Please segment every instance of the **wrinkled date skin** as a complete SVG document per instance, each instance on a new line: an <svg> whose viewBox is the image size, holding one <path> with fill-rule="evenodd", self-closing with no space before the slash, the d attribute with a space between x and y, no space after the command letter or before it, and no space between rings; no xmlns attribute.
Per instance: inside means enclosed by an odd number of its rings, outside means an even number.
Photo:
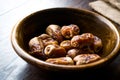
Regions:
<svg viewBox="0 0 120 80"><path fill-rule="evenodd" d="M45 47L44 52L48 57L61 57L66 56L66 50L62 47L61 47L58 45L49 45Z"/></svg>
<svg viewBox="0 0 120 80"><path fill-rule="evenodd" d="M53 24L49 25L46 29L46 33L50 35L51 36L53 36L51 37L59 42L62 42L63 41L63 37L60 31L61 27L60 29L60 26Z"/></svg>
<svg viewBox="0 0 120 80"><path fill-rule="evenodd" d="M71 40L71 45L76 48L80 48L91 45L92 43L93 45L94 39L94 35L90 33L82 33L84 34L74 36Z"/></svg>
<svg viewBox="0 0 120 80"><path fill-rule="evenodd" d="M95 36L94 37L94 43L93 44L94 52L97 53L102 49L103 45L102 46L102 41L99 37Z"/></svg>
<svg viewBox="0 0 120 80"><path fill-rule="evenodd" d="M45 59L46 57L43 51L44 50L44 46L42 40L40 39L37 38L39 37L35 37L33 38L29 41L30 51L31 49L30 54L41 59Z"/></svg>
<svg viewBox="0 0 120 80"><path fill-rule="evenodd" d="M69 57L62 57L58 58L50 58L45 61L53 64L55 64L68 65L74 65L74 61Z"/></svg>
<svg viewBox="0 0 120 80"><path fill-rule="evenodd" d="M49 35L46 34L42 34L39 36L38 37L40 40L41 38L45 47L48 45L53 44L57 44L59 43L55 40Z"/></svg>
<svg viewBox="0 0 120 80"><path fill-rule="evenodd" d="M76 62L76 65L80 65L90 63L100 59L101 57L99 55L95 54L79 54L81 55L77 55L76 58L75 56L73 60Z"/></svg>
<svg viewBox="0 0 120 80"><path fill-rule="evenodd" d="M71 41L69 40L65 40L61 42L60 45L62 47L66 49L66 51L72 48L71 43Z"/></svg>
<svg viewBox="0 0 120 80"><path fill-rule="evenodd" d="M63 28L61 28L61 33L64 37L68 39L73 37L74 36L79 34L80 30L78 26L73 24L70 25L61 27Z"/></svg>
<svg viewBox="0 0 120 80"><path fill-rule="evenodd" d="M30 54L40 59L53 64L70 65L81 65L93 62L100 59L101 58L98 54L99 52L100 54L103 47L103 44L101 39L97 36L96 36L91 33L84 33L80 34L80 30L78 25L73 24L61 27L55 24L50 24L46 29L46 33L40 34L39 36L32 38L29 42Z"/></svg>
<svg viewBox="0 0 120 80"><path fill-rule="evenodd" d="M72 59L79 54L80 54L80 50L78 49L70 49L69 51L68 49L67 56L68 56L72 58Z"/></svg>

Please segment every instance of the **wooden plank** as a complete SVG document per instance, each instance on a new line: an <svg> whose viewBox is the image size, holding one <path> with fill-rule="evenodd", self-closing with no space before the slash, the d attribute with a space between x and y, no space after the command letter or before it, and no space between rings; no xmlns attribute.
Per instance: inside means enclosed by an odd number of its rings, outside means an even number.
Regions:
<svg viewBox="0 0 120 80"><path fill-rule="evenodd" d="M0 0L0 15L1 15L10 11L13 9L18 7L22 5L28 1L29 0Z"/></svg>

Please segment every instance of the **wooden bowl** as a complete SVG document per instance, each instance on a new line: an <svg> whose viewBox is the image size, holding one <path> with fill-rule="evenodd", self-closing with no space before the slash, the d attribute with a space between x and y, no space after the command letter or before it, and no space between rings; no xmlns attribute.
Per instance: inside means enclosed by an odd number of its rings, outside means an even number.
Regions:
<svg viewBox="0 0 120 80"><path fill-rule="evenodd" d="M27 62L44 70L57 71L79 71L87 69L97 68L107 64L108 63L114 60L114 59L118 54L119 49L120 47L120 43L119 32L116 28L109 20L98 14L91 11L86 10L82 9L68 8L52 8L48 9L42 10L29 14L31 15L26 15L26 17L25 17L17 22L17 23L14 27L11 34L11 42L14 49L19 56ZM99 56L103 57L99 60L88 64L80 65L60 65L48 63L44 61L34 57L29 54L29 48L28 43L30 39L41 34L45 32L46 27L51 24L56 24L62 26L64 25L75 24L79 26L81 30L81 33L89 32L97 36L102 39L103 43L103 53Z"/></svg>

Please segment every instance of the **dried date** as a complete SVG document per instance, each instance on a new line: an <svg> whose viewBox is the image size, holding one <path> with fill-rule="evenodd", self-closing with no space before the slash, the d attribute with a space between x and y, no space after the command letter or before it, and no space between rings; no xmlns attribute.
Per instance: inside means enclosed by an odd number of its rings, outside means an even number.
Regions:
<svg viewBox="0 0 120 80"><path fill-rule="evenodd" d="M94 43L93 44L94 52L97 53L101 50L103 46L102 41L99 37L95 36L94 37Z"/></svg>
<svg viewBox="0 0 120 80"><path fill-rule="evenodd" d="M37 38L39 37L35 37L33 38L29 41L30 53L32 55L41 59L46 59L46 57L43 50L44 50L44 46L42 40L40 39Z"/></svg>
<svg viewBox="0 0 120 80"><path fill-rule="evenodd" d="M44 33L39 36L33 38L29 41L30 53L32 55L38 58L46 61L47 62L55 64L68 65L80 65L90 63L100 59L101 58L97 53L101 50L103 46L102 41L99 37L96 36L91 33L86 33L80 34L80 30L78 26L74 24L69 25L60 27L60 26L54 24L50 24L46 29L46 33Z"/></svg>
<svg viewBox="0 0 120 80"><path fill-rule="evenodd" d="M72 59L79 54L80 54L80 50L78 49L70 49L69 51L68 49L67 56L68 56L72 58Z"/></svg>
<svg viewBox="0 0 120 80"><path fill-rule="evenodd" d="M74 65L74 61L69 57L62 57L58 58L50 58L45 61L53 64L68 65Z"/></svg>
<svg viewBox="0 0 120 80"><path fill-rule="evenodd" d="M68 39L73 37L74 36L79 34L80 30L78 26L74 24L70 24L72 25L64 26L61 28L61 33L64 37Z"/></svg>
<svg viewBox="0 0 120 80"><path fill-rule="evenodd" d="M71 45L76 48L84 48L82 47L91 46L89 45L93 44L94 40L94 35L90 33L82 33L84 34L74 36L71 40Z"/></svg>
<svg viewBox="0 0 120 80"><path fill-rule="evenodd" d="M60 45L62 47L66 49L67 50L68 50L72 48L71 43L71 41L69 40L65 40L61 42Z"/></svg>
<svg viewBox="0 0 120 80"><path fill-rule="evenodd" d="M40 39L42 39L44 46L46 46L52 44L57 44L59 43L55 40L49 35L45 34L41 34L41 35L37 37Z"/></svg>
<svg viewBox="0 0 120 80"><path fill-rule="evenodd" d="M61 30L60 26L53 24L49 25L46 29L46 33L50 35L51 36L53 36L51 37L59 42L62 42L63 41L63 37L60 30Z"/></svg>
<svg viewBox="0 0 120 80"><path fill-rule="evenodd" d="M73 60L76 62L76 65L80 65L90 63L100 59L101 57L99 55L95 54L79 54L81 55L77 55L76 58L75 56Z"/></svg>
<svg viewBox="0 0 120 80"><path fill-rule="evenodd" d="M58 45L49 45L45 47L44 52L48 57L61 57L66 56L66 50L62 47L61 47Z"/></svg>

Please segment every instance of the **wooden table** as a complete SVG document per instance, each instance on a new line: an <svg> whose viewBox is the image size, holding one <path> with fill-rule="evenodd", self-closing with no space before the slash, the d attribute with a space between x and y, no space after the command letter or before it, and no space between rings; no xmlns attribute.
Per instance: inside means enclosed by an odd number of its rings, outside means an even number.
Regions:
<svg viewBox="0 0 120 80"><path fill-rule="evenodd" d="M16 22L27 14L29 14L36 11L49 8L60 7L65 7L82 8L92 10L88 5L89 1L90 2L95 0L0 0L0 80L53 80L70 79L74 79L88 80L86 79L93 80L99 80L97 79L104 80L120 80L120 55L110 64L105 67L98 69L97 70L84 73L73 73L75 74L67 73L68 74L62 73L50 73L44 72L37 68L27 63L16 54L11 45L10 38L11 31Z"/></svg>

